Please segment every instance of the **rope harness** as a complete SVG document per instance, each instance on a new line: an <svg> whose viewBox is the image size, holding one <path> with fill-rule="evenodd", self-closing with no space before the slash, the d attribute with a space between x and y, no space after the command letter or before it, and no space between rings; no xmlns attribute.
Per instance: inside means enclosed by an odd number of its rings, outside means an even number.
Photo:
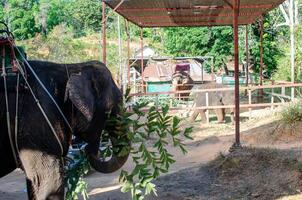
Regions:
<svg viewBox="0 0 302 200"><path fill-rule="evenodd" d="M0 48L2 45L2 72L1 76L3 77L4 85L4 91L6 107L6 117L8 132L9 140L10 144L17 167L21 167L21 163L18 158L19 158L18 136L18 126L19 118L18 120L19 104L19 99L20 91L19 93L20 83L21 76L27 87L37 106L42 114L55 138L60 148L62 158L64 154L64 149L62 144L54 127L45 111L41 105L38 98L34 92L32 87L29 83L27 78L26 67L27 67L35 79L50 99L53 104L59 112L65 123L72 133L73 132L72 128L69 122L61 109L53 97L49 92L27 60L19 48L17 48L14 42L13 35L9 31L6 24L2 22L0 23L6 27L6 30L0 30L0 33L6 33L7 37L0 37ZM15 119L14 138L16 140L13 140L12 129L10 117L9 100L7 80L7 75L14 75L16 78L16 103L15 107L16 111ZM12 67L10 68L6 66L6 48L9 47L10 51L10 59ZM16 59L16 53L20 55L20 60ZM21 64L20 61L24 63L24 65Z"/></svg>

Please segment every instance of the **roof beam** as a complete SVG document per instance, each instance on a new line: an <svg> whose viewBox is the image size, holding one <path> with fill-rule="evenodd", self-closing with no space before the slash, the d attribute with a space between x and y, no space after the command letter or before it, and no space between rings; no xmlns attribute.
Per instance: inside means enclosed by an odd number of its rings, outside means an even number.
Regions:
<svg viewBox="0 0 302 200"><path fill-rule="evenodd" d="M226 21L214 20L211 20L207 21L199 21L191 22L193 21L181 22L149 22L141 24L144 27L151 27L166 26L164 27L171 26L200 26L200 25L204 26L219 25L226 25L224 26L230 25L230 22ZM253 19L249 19L245 21L240 21L239 23L240 25L244 25L252 23L255 20Z"/></svg>
<svg viewBox="0 0 302 200"><path fill-rule="evenodd" d="M228 0L223 0L226 4L230 6L230 8L234 9L233 8L232 2L231 4Z"/></svg>
<svg viewBox="0 0 302 200"><path fill-rule="evenodd" d="M141 16L129 15L129 19L147 20L150 19L175 19L192 18L203 18L220 17L233 17L233 13L219 13L217 14L203 14L185 15L174 15L159 15L145 16ZM253 16L258 17L256 16L262 15L262 12L241 12L239 16Z"/></svg>
<svg viewBox="0 0 302 200"><path fill-rule="evenodd" d="M146 7L144 8L118 8L117 11L125 13L132 12L149 12L164 11L169 12L185 10L192 10L192 7L176 8L150 8ZM261 4L259 5L240 5L240 9L270 9L274 7L274 5L272 4ZM228 6L194 6L193 10L194 9L207 10L211 9L214 10L232 10L232 8Z"/></svg>

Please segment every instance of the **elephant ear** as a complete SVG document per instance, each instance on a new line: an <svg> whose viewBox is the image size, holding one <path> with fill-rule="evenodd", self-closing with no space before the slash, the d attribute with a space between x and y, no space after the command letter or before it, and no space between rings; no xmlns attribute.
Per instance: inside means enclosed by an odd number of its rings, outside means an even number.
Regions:
<svg viewBox="0 0 302 200"><path fill-rule="evenodd" d="M95 100L91 79L84 73L81 73L77 74L72 74L69 79L66 86L65 97L65 103L69 98L71 101L75 106L85 117L88 121L89 122L93 119L93 115L95 110Z"/></svg>

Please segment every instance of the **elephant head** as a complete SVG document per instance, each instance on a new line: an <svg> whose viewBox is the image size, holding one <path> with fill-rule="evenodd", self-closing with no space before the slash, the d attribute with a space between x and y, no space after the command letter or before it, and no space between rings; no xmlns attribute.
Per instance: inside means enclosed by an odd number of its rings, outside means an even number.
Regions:
<svg viewBox="0 0 302 200"><path fill-rule="evenodd" d="M119 151L114 151L110 159L106 161L99 158L99 152L100 142L103 130L107 127L106 123L110 114L112 116L119 114L119 105L122 100L122 96L121 92L113 80L110 71L102 64L96 64L92 66L85 66L77 73L71 74L66 86L65 101L70 101L74 105L75 109L72 119L73 134L88 143L85 150L89 161L92 167L99 172L104 173L110 173L120 169L127 160L129 153L125 155L119 155ZM113 148L118 148L119 140L124 140L128 141L123 144L131 146L126 134L123 135L117 134L114 128L110 129L106 128L109 130L109 135Z"/></svg>
<svg viewBox="0 0 302 200"><path fill-rule="evenodd" d="M193 87L194 82L193 80L188 73L180 71L177 71L172 75L172 79L173 89L176 93L178 91L182 91L191 90ZM191 94L189 93L183 93L179 95L177 93L176 97L188 97ZM188 99L184 98L184 100L186 100Z"/></svg>

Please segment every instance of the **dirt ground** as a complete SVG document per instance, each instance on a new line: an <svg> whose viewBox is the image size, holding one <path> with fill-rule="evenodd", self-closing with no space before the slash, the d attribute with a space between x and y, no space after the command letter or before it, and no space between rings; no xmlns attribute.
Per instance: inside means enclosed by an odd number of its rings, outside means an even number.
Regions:
<svg viewBox="0 0 302 200"><path fill-rule="evenodd" d="M302 163L302 122L291 126L280 123L278 116L273 112L269 110L252 111L255 117L251 120L243 119L241 124L242 142L244 148L229 153L229 150L233 143L234 139L234 132L232 124L217 124L213 122L209 125L200 126L200 122L193 123L194 129L193 137L195 141L186 141L187 147L189 153L184 156L179 152L170 148L177 161L172 167L171 172L167 175L161 177L156 181L159 196L148 197L148 200L230 200L237 199L278 200L295 200L302 199L302 181L301 177ZM108 175L93 172L86 178L89 185L90 200L125 200L130 199L129 194L121 194L118 179L119 172ZM21 171L16 171L0 180L0 199L11 200L21 200L26 199L26 193L24 177ZM124 168L128 169L132 167L130 159ZM186 120L184 124L189 124ZM244 112L241 116L245 116Z"/></svg>

